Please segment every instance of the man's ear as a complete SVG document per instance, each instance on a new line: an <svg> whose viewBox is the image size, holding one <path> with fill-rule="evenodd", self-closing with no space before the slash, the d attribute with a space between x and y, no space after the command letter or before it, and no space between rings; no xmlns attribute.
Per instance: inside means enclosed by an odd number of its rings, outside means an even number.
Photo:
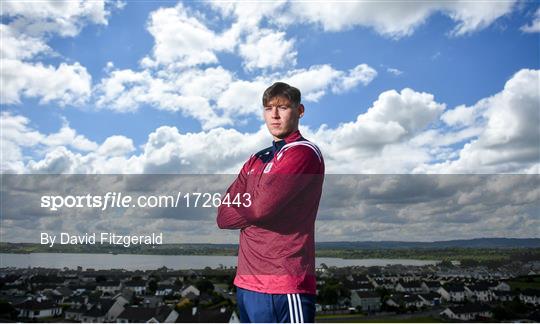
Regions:
<svg viewBox="0 0 540 324"><path fill-rule="evenodd" d="M299 110L299 116L300 118L303 117L305 109L306 108L302 105L304 104L299 104L298 108Z"/></svg>

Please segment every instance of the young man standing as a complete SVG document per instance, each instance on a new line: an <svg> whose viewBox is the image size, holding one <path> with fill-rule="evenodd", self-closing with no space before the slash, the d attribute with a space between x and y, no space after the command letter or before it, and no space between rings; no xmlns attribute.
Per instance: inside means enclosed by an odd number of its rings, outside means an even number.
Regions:
<svg viewBox="0 0 540 324"><path fill-rule="evenodd" d="M298 89L282 82L276 82L263 93L264 121L273 138L273 145L251 156L243 166L238 176L226 192L231 202L238 196L237 203L223 204L218 208L217 223L220 229L241 229L237 271L234 283L237 288L237 301L241 322L314 322L316 285L315 268L314 225L321 195L324 176L324 160L317 146L303 138L298 129L299 120L304 114L304 107L301 103L301 94Z"/></svg>

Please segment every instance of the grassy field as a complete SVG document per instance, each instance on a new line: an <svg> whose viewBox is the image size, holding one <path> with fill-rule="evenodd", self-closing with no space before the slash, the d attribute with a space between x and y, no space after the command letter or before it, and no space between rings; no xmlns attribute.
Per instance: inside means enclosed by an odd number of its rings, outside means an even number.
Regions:
<svg viewBox="0 0 540 324"><path fill-rule="evenodd" d="M316 316L315 321L318 322L328 322L351 323L416 323L437 323L441 320L428 316L421 316L405 318L401 317L394 316L378 317L367 317L362 315L356 314L346 314L342 315L336 314L338 315L326 315Z"/></svg>
<svg viewBox="0 0 540 324"><path fill-rule="evenodd" d="M512 290L520 289L521 290L528 288L540 289L540 276L536 276L538 277L521 278L517 278L513 280L509 280L508 283L510 286Z"/></svg>
<svg viewBox="0 0 540 324"><path fill-rule="evenodd" d="M437 323L441 321L437 319L432 317L426 316L422 317L414 317L408 318L402 319L404 318L398 318L388 317L372 319L365 319L358 321L361 322L385 323L391 322L390 323L394 322L395 323Z"/></svg>

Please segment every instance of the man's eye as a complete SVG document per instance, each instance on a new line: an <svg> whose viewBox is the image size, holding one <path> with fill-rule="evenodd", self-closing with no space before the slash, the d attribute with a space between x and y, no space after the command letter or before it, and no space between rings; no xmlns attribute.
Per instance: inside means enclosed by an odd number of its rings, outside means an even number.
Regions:
<svg viewBox="0 0 540 324"><path fill-rule="evenodd" d="M289 107L285 106L279 106L278 109L283 110L285 110Z"/></svg>

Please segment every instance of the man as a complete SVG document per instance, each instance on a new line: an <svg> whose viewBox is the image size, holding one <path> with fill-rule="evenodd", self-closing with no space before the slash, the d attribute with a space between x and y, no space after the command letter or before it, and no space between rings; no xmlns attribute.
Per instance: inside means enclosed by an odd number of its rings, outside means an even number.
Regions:
<svg viewBox="0 0 540 324"><path fill-rule="evenodd" d="M218 209L217 222L220 229L241 229L237 271L234 283L237 288L237 298L240 320L244 322L314 322L316 285L315 270L314 225L322 190L324 175L324 162L321 152L315 145L303 138L298 129L299 120L304 114L305 109L301 102L301 94L298 89L282 82L276 82L265 91L262 99L266 126L273 137L273 145L251 156L243 166L237 178L228 189L229 202L238 197L237 203L222 203Z"/></svg>

